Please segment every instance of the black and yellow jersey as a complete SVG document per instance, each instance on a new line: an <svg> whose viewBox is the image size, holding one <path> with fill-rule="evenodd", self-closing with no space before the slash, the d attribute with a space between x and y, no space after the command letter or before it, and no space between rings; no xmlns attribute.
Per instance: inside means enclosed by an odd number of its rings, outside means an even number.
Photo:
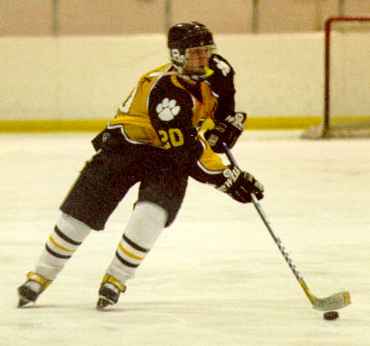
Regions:
<svg viewBox="0 0 370 346"><path fill-rule="evenodd" d="M215 183L220 179L215 179L217 175L221 174L226 167L222 162L219 156L213 152L208 144L202 137L203 128L214 126L214 120L222 117L223 112L233 110L234 90L233 77L234 73L231 66L220 55L213 55L210 61L210 76L207 80L199 82L186 81L180 77L170 64L160 66L143 75L129 95L118 110L115 116L107 125L107 131L119 129L125 140L133 144L144 144L159 148L169 153L181 151L181 155L186 155L187 148L193 148L195 143L202 143L203 153L191 174L195 179L206 182Z"/></svg>
<svg viewBox="0 0 370 346"><path fill-rule="evenodd" d="M108 128L122 128L122 133L129 142L149 144L167 150L185 145L190 141L197 137L197 130L202 122L207 118L212 119L217 105L217 99L213 94L208 82L203 82L192 85L184 81L171 69L171 65L164 65L147 73L141 77L136 87L118 110L116 116L108 123Z"/></svg>
<svg viewBox="0 0 370 346"><path fill-rule="evenodd" d="M233 115L235 111L235 89L234 80L235 72L233 68L230 64L225 58L217 54L213 54L209 61L209 66L214 72L207 80L211 87L213 93L217 96L218 102L218 106L215 112L214 116L215 120L223 120L229 115Z"/></svg>

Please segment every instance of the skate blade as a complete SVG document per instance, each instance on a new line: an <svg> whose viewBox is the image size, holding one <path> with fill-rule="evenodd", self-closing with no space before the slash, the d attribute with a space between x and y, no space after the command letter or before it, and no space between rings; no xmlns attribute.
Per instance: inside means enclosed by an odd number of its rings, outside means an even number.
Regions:
<svg viewBox="0 0 370 346"><path fill-rule="evenodd" d="M26 299L22 298L19 298L18 304L17 306L18 308L22 308L23 307L29 303L30 303L30 301Z"/></svg>
<svg viewBox="0 0 370 346"><path fill-rule="evenodd" d="M112 302L109 301L103 298L99 298L97 303L96 308L97 310L102 311L106 309L104 308L106 308L113 305Z"/></svg>

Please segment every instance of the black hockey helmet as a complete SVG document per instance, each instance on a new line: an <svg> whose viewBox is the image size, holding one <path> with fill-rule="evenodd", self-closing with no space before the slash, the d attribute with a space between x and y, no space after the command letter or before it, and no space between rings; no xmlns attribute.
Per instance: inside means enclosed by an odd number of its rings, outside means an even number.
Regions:
<svg viewBox="0 0 370 346"><path fill-rule="evenodd" d="M186 49L196 47L211 46L209 47L215 48L215 44L213 38L213 36L211 32L205 25L195 21L190 22L178 23L170 28L168 32L167 43L168 47L170 51L170 57L172 62L179 71L182 72L182 69L186 62Z"/></svg>
<svg viewBox="0 0 370 346"><path fill-rule="evenodd" d="M184 49L193 47L214 45L213 35L210 31L205 25L198 22L192 21L194 22L188 22L175 24L169 29L168 36L168 48L173 49Z"/></svg>

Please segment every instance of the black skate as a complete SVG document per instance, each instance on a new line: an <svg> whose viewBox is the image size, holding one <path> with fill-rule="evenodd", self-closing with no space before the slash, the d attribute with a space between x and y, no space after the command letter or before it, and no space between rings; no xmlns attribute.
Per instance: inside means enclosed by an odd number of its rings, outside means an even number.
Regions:
<svg viewBox="0 0 370 346"><path fill-rule="evenodd" d="M104 277L99 290L99 298L96 307L99 310L103 310L107 307L116 304L118 301L121 293L124 293L126 290L126 286L114 277L108 274L107 273Z"/></svg>
<svg viewBox="0 0 370 346"><path fill-rule="evenodd" d="M51 282L39 274L30 271L27 275L27 280L25 283L18 287L18 297L19 295L18 307L20 308L30 303L34 303L42 292L48 287Z"/></svg>

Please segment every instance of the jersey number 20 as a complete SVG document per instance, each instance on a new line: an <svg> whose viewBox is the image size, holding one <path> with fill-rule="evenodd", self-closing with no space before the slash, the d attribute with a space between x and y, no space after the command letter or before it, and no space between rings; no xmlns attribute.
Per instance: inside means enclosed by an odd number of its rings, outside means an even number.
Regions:
<svg viewBox="0 0 370 346"><path fill-rule="evenodd" d="M173 147L178 147L183 145L184 143L184 138L183 134L181 130L177 128L171 128L167 130L159 130L158 132L160 136L161 142L164 146L164 149L169 149Z"/></svg>

